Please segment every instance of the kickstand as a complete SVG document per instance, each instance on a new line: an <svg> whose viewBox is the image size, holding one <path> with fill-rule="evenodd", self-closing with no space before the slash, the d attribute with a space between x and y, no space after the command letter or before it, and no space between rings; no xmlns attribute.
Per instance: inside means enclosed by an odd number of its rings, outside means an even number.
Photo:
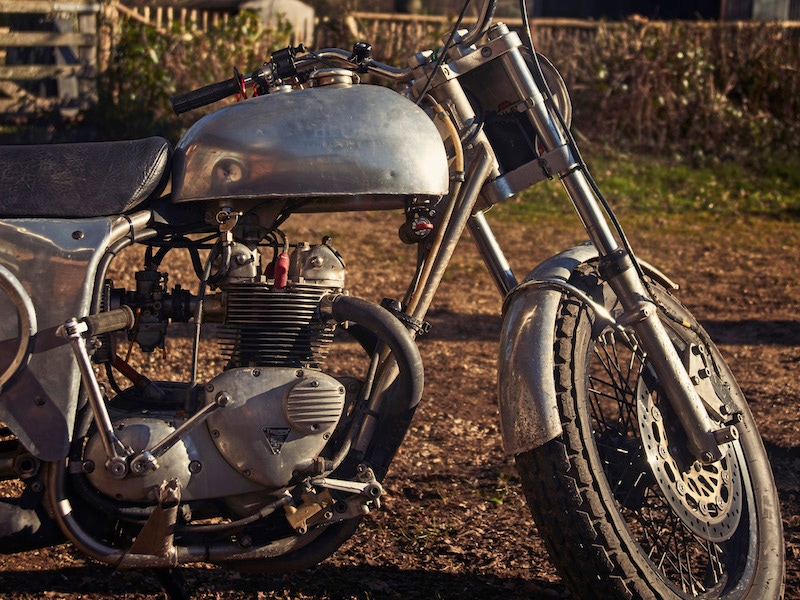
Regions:
<svg viewBox="0 0 800 600"><path fill-rule="evenodd" d="M191 600L191 597L187 590L187 583L182 571L177 567L161 568L151 570L161 585L169 600Z"/></svg>

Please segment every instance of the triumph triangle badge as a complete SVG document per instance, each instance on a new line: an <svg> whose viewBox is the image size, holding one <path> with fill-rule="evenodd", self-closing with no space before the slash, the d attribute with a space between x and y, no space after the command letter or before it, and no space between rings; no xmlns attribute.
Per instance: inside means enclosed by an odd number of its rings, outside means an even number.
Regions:
<svg viewBox="0 0 800 600"><path fill-rule="evenodd" d="M273 455L279 455L283 446L287 439L291 431L291 428L285 427L277 427L273 428L269 427L264 427L262 430L266 437L268 445Z"/></svg>

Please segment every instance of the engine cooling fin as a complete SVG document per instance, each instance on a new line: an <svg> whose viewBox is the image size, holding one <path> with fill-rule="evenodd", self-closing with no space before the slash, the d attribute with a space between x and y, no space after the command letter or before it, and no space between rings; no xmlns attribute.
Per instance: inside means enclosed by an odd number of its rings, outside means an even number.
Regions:
<svg viewBox="0 0 800 600"><path fill-rule="evenodd" d="M220 349L228 361L228 368L263 366L298 366L319 367L327 355L335 330L318 319L319 300L327 293L326 289L299 285L276 291L264 283L244 283L229 286L225 322L219 331Z"/></svg>

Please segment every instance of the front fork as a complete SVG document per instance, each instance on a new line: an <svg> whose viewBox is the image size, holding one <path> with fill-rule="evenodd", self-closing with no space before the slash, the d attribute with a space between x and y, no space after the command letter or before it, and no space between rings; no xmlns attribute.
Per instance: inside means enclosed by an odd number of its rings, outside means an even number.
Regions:
<svg viewBox="0 0 800 600"><path fill-rule="evenodd" d="M659 381L687 436L690 450L696 459L707 464L722 459L720 444L729 441L729 427L717 431L681 357L672 342L659 316L657 307L634 265L633 258L620 245L613 233L583 165L573 156L566 162L570 166L562 171L561 180L592 242L599 252L601 275L616 294L623 309L621 324L633 329ZM569 147L560 124L556 122L536 84L520 53L514 49L505 55L506 71L521 97L527 98L527 116L539 134L546 152ZM501 292L507 294L517 283L481 214L471 217L470 231Z"/></svg>

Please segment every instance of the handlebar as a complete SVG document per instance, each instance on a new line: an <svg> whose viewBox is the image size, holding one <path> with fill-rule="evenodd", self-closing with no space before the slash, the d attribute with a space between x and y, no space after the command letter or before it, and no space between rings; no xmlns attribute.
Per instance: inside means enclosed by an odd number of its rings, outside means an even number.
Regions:
<svg viewBox="0 0 800 600"><path fill-rule="evenodd" d="M344 67L355 68L359 67L387 81L398 83L410 81L412 77L411 69L403 69L394 67L372 60L363 65L357 65L351 59L353 54L346 50L335 48L325 48L297 58L297 68L308 68L318 63L329 67L332 61Z"/></svg>
<svg viewBox="0 0 800 600"><path fill-rule="evenodd" d="M288 60L290 64L281 61L274 65L279 78L283 78L283 67L301 70L310 68L319 63L329 66L331 61L353 69L361 69L385 80L396 83L409 82L413 77L411 69L401 69L370 60L363 62L354 60L355 54L340 49L329 48L310 53L298 58L295 53L299 50L306 51L301 45L295 49L289 48L284 51L289 51ZM233 78L222 82L214 83L192 91L172 97L171 102L174 112L180 114L223 99L232 95L241 94L246 97L246 85L252 85L273 75L272 68L265 62L264 69L243 77L235 68ZM477 24L460 39L461 44L470 45L484 35L491 24L498 0L483 0L479 10ZM282 60L288 57L282 56Z"/></svg>
<svg viewBox="0 0 800 600"><path fill-rule="evenodd" d="M244 92L244 80L235 68L234 75L230 80L214 83L192 91L174 96L170 99L173 109L176 114L180 114L223 99L230 96L242 93Z"/></svg>
<svg viewBox="0 0 800 600"><path fill-rule="evenodd" d="M211 84L192 91L174 96L170 100L175 113L180 114L237 94L245 95L246 87L262 82L278 73L266 62L261 70L245 75L240 75L238 70L234 69L234 77L229 80ZM365 64L353 63L353 53L341 49L329 48L307 54L301 57L293 58L293 68L300 70L309 70L319 63L328 66L334 63L353 69L363 69L385 80L398 83L408 81L413 77L410 69L400 69L371 60Z"/></svg>

